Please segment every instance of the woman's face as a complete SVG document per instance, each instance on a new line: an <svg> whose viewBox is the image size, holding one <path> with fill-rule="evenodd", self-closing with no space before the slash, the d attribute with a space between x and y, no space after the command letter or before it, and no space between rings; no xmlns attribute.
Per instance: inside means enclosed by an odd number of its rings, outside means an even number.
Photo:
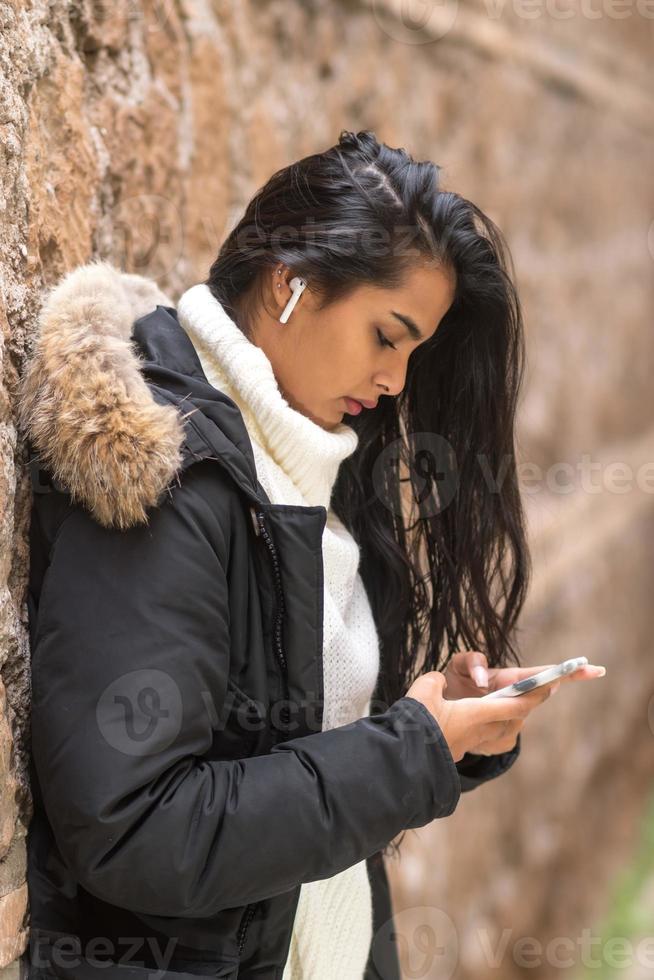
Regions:
<svg viewBox="0 0 654 980"><path fill-rule="evenodd" d="M401 287L392 290L369 286L358 287L348 298L318 312L318 299L307 286L285 325L278 319L292 294L289 284L292 274L284 265L276 266L265 281L266 303L253 322L251 339L269 358L281 392L290 405L326 430L331 430L356 412L346 397L374 402L382 395L397 396L404 387L409 355L432 336L453 301L455 281L442 267L432 264L415 267L407 276ZM421 336L413 336L401 318L413 321ZM278 310L274 318L267 310Z"/></svg>

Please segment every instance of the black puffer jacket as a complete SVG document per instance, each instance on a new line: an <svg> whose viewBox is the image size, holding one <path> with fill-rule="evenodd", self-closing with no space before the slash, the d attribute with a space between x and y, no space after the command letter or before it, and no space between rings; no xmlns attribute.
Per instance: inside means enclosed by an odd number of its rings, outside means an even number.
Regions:
<svg viewBox="0 0 654 980"><path fill-rule="evenodd" d="M29 611L32 657L32 773L35 809L28 836L31 942L24 961L32 977L134 979L191 977L278 980L283 973L301 883L329 877L366 858L373 892L375 935L365 977L399 980L397 955L388 923L392 913L381 850L405 828L419 828L454 811L461 792L500 774L513 763L520 749L490 758L467 756L456 765L436 720L419 701L404 696L383 712L322 733L322 536L325 508L271 504L257 480L250 440L236 404L206 381L196 353L170 303L148 280L123 274L105 263L92 263L69 274L51 294L41 316L41 329L19 408L34 459Z"/></svg>

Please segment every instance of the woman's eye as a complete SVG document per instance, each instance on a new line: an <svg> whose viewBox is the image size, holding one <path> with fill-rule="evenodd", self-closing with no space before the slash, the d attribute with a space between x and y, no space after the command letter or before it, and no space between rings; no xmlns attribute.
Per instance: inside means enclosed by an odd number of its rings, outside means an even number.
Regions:
<svg viewBox="0 0 654 980"><path fill-rule="evenodd" d="M377 334L379 341L380 346L385 347L383 346L388 346L395 350L397 349L395 345L387 339L379 329L377 329Z"/></svg>

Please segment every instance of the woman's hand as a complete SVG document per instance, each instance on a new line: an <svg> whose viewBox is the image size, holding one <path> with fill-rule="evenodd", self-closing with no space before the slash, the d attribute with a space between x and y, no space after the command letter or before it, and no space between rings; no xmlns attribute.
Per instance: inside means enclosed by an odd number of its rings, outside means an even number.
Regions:
<svg viewBox="0 0 654 980"><path fill-rule="evenodd" d="M517 697L483 701L481 695L508 685L554 665L550 664L527 668L488 668L485 655L478 651L464 651L453 654L445 672L431 671L421 675L415 680L405 695L421 702L435 718L447 742L455 762L460 761L466 752L484 755L493 755L508 751L515 746L518 734L531 711L548 699L561 684L578 679L591 679L605 674L604 668L588 665L569 675ZM474 667L482 667L487 673L487 684L479 688L472 677Z"/></svg>
<svg viewBox="0 0 654 980"><path fill-rule="evenodd" d="M436 720L448 744L453 760L458 763L466 752L489 755L496 754L510 750L516 743L517 735L530 711L549 698L551 693L550 686L537 688L519 697L483 701L478 695L472 698L446 699L443 694L447 683L443 672L431 671L419 676L413 683L405 695L421 702Z"/></svg>
<svg viewBox="0 0 654 980"><path fill-rule="evenodd" d="M478 697L507 686L555 665L547 664L534 667L525 667L489 668L486 656L481 651L462 651L454 653L444 672L448 687L444 696L448 699L457 699L467 697ZM605 675L605 667L587 665L549 686L556 690L559 684L579 680L588 680ZM477 681L481 681L479 687Z"/></svg>

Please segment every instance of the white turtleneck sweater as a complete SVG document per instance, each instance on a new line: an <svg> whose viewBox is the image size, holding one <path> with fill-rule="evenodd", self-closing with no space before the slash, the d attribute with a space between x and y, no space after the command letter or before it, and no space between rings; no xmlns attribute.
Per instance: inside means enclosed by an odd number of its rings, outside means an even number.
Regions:
<svg viewBox="0 0 654 980"><path fill-rule="evenodd" d="M328 510L322 542L324 573L324 619L323 626L324 704L323 731L349 723L368 714L379 668L378 638L370 606L358 569L360 549L329 505L340 462L355 451L359 440L355 430L342 422L329 432L290 406L281 394L270 361L262 349L250 342L203 283L186 290L176 307L180 323L191 338L209 383L229 396L240 408L252 444L258 478L273 504L322 505ZM362 980L372 938L372 900L365 860L333 877L302 884L283 980Z"/></svg>

